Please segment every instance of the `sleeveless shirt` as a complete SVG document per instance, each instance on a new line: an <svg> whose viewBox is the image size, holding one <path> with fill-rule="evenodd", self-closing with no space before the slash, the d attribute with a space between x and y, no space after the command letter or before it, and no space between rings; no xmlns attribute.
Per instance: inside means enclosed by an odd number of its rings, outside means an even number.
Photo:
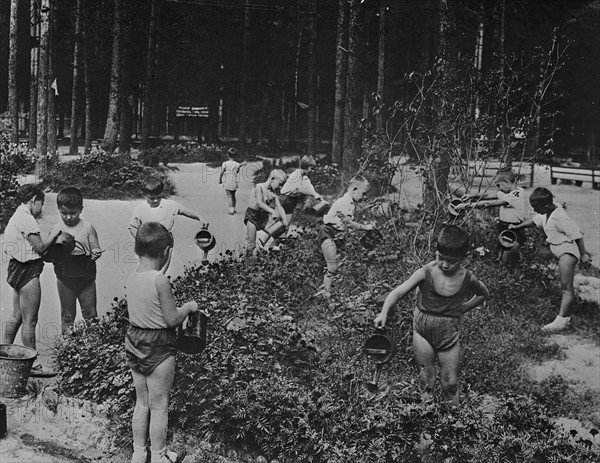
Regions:
<svg viewBox="0 0 600 463"><path fill-rule="evenodd" d="M142 272L136 271L129 275L126 284L126 297L128 306L129 322L136 327L144 329L164 329L168 328L161 309L159 296L156 286L156 279L161 273L155 269Z"/></svg>
<svg viewBox="0 0 600 463"><path fill-rule="evenodd" d="M448 296L444 296L439 294L435 291L429 267L429 265L425 265L423 269L425 272L425 279L418 289L417 296L417 307L424 313L441 316L457 318L462 315L460 309L466 300L471 294L470 286L472 278L471 272L467 269L461 287L455 294Z"/></svg>

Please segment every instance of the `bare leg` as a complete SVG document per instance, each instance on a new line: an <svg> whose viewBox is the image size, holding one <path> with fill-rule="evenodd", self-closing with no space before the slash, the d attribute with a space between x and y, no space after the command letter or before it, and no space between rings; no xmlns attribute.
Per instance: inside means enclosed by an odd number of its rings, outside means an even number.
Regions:
<svg viewBox="0 0 600 463"><path fill-rule="evenodd" d="M22 323L22 319L20 305L20 293L13 288L13 306L12 319L4 323L3 330L3 334L2 343L13 344L15 338Z"/></svg>
<svg viewBox="0 0 600 463"><path fill-rule="evenodd" d="M94 280L87 287L83 289L78 298L80 305L83 319L86 320L97 318L97 300L96 285Z"/></svg>
<svg viewBox="0 0 600 463"><path fill-rule="evenodd" d="M574 279L575 267L578 260L573 254L563 254L559 259L558 267L559 273L562 297L559 312L560 317L568 317L571 309L574 298L573 289L574 285L573 281Z"/></svg>
<svg viewBox="0 0 600 463"><path fill-rule="evenodd" d="M34 278L23 287L19 292L20 297L19 300L20 311L22 319L22 328L21 337L23 345L36 350L36 329L41 298L41 288L39 278Z"/></svg>
<svg viewBox="0 0 600 463"><path fill-rule="evenodd" d="M74 292L58 279L57 280L57 287L61 309L61 328L63 333L66 333L70 330L74 323L76 315L76 304L77 298Z"/></svg>
<svg viewBox="0 0 600 463"><path fill-rule="evenodd" d="M256 239L257 231L256 227L252 222L248 221L246 225L246 255L251 255L254 253L256 246Z"/></svg>
<svg viewBox="0 0 600 463"><path fill-rule="evenodd" d="M130 370L131 372L136 392L136 402L132 419L132 426L133 442L134 448L145 448L149 435L149 424L150 420L149 401L148 384L147 386L146 376L133 370Z"/></svg>
<svg viewBox="0 0 600 463"><path fill-rule="evenodd" d="M440 364L441 383L442 389L447 399L457 404L459 403L459 398L458 379L460 359L460 342L458 342L449 349L444 351L438 352L437 356Z"/></svg>
<svg viewBox="0 0 600 463"><path fill-rule="evenodd" d="M421 392L428 396L433 394L436 380L435 363L435 351L428 341L417 333L413 331L413 352L415 364L419 370L419 384Z"/></svg>
<svg viewBox="0 0 600 463"><path fill-rule="evenodd" d="M327 266L327 270L324 277L323 283L325 296L328 297L331 295L332 278L336 273L338 269L339 265L339 261L337 253L337 247L335 243L332 239L328 238L321 243L321 247L325 261Z"/></svg>
<svg viewBox="0 0 600 463"><path fill-rule="evenodd" d="M173 383L175 370L175 356L170 356L156 367L146 378L149 396L150 418L150 432L151 450L156 452L165 448L166 444L168 421L168 412L169 394Z"/></svg>

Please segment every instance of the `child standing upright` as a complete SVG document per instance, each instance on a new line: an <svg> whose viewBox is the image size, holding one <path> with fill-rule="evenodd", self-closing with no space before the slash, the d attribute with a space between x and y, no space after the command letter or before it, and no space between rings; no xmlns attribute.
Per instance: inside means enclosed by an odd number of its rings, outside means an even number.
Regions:
<svg viewBox="0 0 600 463"><path fill-rule="evenodd" d="M241 164L234 159L237 155L237 150L234 148L230 148L227 152L228 160L223 163L221 167L221 171L219 179L219 184L223 184L226 194L229 208L227 212L231 215L235 214L236 200L236 192L238 188L239 180L239 173Z"/></svg>
<svg viewBox="0 0 600 463"><path fill-rule="evenodd" d="M570 320L570 312L574 298L573 294L575 266L580 259L584 265L591 260L591 255L586 251L582 233L580 227L570 218L559 204L554 203L552 193L545 188L537 187L530 196L529 201L535 212L533 217L517 225L511 225L510 229L517 230L527 227L537 226L543 229L546 235L546 240L550 245L550 250L558 260L558 267L561 289L561 301L558 314L553 322L543 326L542 330L550 332L560 331L568 327Z"/></svg>
<svg viewBox="0 0 600 463"><path fill-rule="evenodd" d="M365 196L369 191L370 185L366 178L359 176L355 176L350 181L347 191L342 197L335 201L328 212L323 218L324 224L319 233L318 238L324 258L326 262L327 268L323 281L323 295L328 299L331 295L331 290L332 280L338 269L339 265L338 248L343 246L344 238L345 233L348 227L360 230L372 230L373 226L369 224L365 225L354 221L355 203L362 201Z"/></svg>
<svg viewBox="0 0 600 463"><path fill-rule="evenodd" d="M379 314L374 321L376 327L384 327L390 310L406 295L417 287L417 301L413 316L413 353L416 366L420 370L419 383L422 392L427 396L434 390L436 379L435 361L436 357L440 365L441 385L446 398L456 403L459 403L459 385L458 378L460 358L460 317L480 304L489 297L489 290L471 272L463 267L462 263L468 252L469 242L467 233L457 226L451 225L443 228L438 237L436 259L416 271L403 283L388 295Z"/></svg>
<svg viewBox="0 0 600 463"><path fill-rule="evenodd" d="M149 177L144 180L142 191L145 201L137 205L133 212L128 228L132 236L135 238L138 228L145 222L152 221L160 222L170 232L172 232L176 216L181 215L199 221L203 226L207 227L208 223L206 219L198 213L185 207L174 200L166 199L162 198L164 187L163 181L157 177Z"/></svg>
<svg viewBox="0 0 600 463"><path fill-rule="evenodd" d="M148 453L146 446L150 438L151 463L181 462L186 455L166 450L169 393L174 380L175 366L175 356L177 349L175 328L182 323L189 314L199 311L197 302L188 302L177 308L169 279L164 274L169 264L173 244L172 235L164 226L156 222L146 222L139 227L135 241L135 251L140 261L137 270L128 277L126 284L129 325L125 339L125 347L127 362L131 372L136 392L136 402L132 420L133 448L132 463L142 463L147 461Z"/></svg>
<svg viewBox="0 0 600 463"><path fill-rule="evenodd" d="M93 225L80 217L83 207L83 196L80 190L74 187L68 187L61 190L57 196L57 206L62 220L55 225L54 229L62 233L69 233L75 239L75 247L68 258L54 263L54 269L57 280L57 287L61 308L61 325L63 333L67 332L73 324L76 316L76 303L79 302L84 320L89 320L97 317L96 298L96 260L101 256L101 252L97 232Z"/></svg>
<svg viewBox="0 0 600 463"><path fill-rule="evenodd" d="M20 187L17 193L17 199L20 204L8 222L5 232L4 252L10 257L7 272L7 281L13 290L13 310L11 320L4 323L3 332L3 343L13 344L18 331L22 326L21 339L24 346L36 349L36 329L41 299L41 287L39 278L43 270L44 263L41 256L56 239L60 235L60 230L52 230L47 238L43 241L37 219L41 216L45 198L44 193L36 186L32 184L27 184ZM55 373L43 368L40 362L36 359L31 372L31 376L53 376Z"/></svg>
<svg viewBox="0 0 600 463"><path fill-rule="evenodd" d="M287 176L282 170L276 169L271 171L266 181L255 185L251 191L249 199L249 204L244 217L244 223L246 226L246 254L251 255L255 252L257 231L263 230L267 225L270 216L274 219L280 219L287 227L287 221L285 213L278 199L277 191L286 180Z"/></svg>

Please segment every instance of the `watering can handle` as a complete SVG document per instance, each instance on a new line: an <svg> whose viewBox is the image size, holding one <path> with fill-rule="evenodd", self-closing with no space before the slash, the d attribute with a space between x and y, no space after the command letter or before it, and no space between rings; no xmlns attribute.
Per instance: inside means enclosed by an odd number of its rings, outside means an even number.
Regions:
<svg viewBox="0 0 600 463"><path fill-rule="evenodd" d="M203 230L207 230L209 225L207 224L209 223L204 223L201 228Z"/></svg>

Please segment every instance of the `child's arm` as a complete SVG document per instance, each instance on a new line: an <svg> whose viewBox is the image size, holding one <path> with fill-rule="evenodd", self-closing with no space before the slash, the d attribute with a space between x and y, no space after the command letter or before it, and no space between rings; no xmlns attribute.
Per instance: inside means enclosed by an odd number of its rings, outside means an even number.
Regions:
<svg viewBox="0 0 600 463"><path fill-rule="evenodd" d="M179 211L179 215L182 215L189 218L199 221L202 225L207 227L208 225L208 221L200 214L193 210L186 208L182 207Z"/></svg>
<svg viewBox="0 0 600 463"><path fill-rule="evenodd" d="M351 219L347 216L340 215L340 218L344 221L346 225L359 230L363 230L366 231L371 230L375 227L371 224L361 224Z"/></svg>
<svg viewBox="0 0 600 463"><path fill-rule="evenodd" d="M279 216L281 220L284 224L286 226L288 225L285 211L279 201L278 197L275 197L275 209L279 215Z"/></svg>
<svg viewBox="0 0 600 463"><path fill-rule="evenodd" d="M580 257L582 265L583 264L587 264L591 259L591 255L590 253L586 251L584 242L583 237L575 240L576 245L577 245L580 252Z"/></svg>
<svg viewBox="0 0 600 463"><path fill-rule="evenodd" d="M257 202L257 207L267 212L277 218L278 213L277 210L270 207L266 204L264 196L264 190L262 184L259 184L255 187L257 187L257 196L256 194Z"/></svg>
<svg viewBox="0 0 600 463"><path fill-rule="evenodd" d="M137 232L138 229L142 223L142 222L136 213L135 209L134 212L129 222L128 229L133 238L135 239Z"/></svg>
<svg viewBox="0 0 600 463"><path fill-rule="evenodd" d="M61 233L60 227L54 227L45 240L42 240L40 234L36 233L28 234L27 239L37 254L42 255Z"/></svg>
<svg viewBox="0 0 600 463"><path fill-rule="evenodd" d="M224 174L225 170L223 166L221 166L221 169L219 178L218 183L221 184L222 182L222 181Z"/></svg>
<svg viewBox="0 0 600 463"><path fill-rule="evenodd" d="M177 308L174 296L172 292L171 284L168 278L162 274L157 277L155 284L158 292L162 312L168 327L171 328L179 326L190 313L198 312L198 304L193 301L188 302Z"/></svg>
<svg viewBox="0 0 600 463"><path fill-rule="evenodd" d="M92 260L97 260L101 256L102 250L101 251L98 237L97 232L94 226L90 224L90 231L88 237L91 252L91 256Z"/></svg>
<svg viewBox="0 0 600 463"><path fill-rule="evenodd" d="M160 272L164 275L165 275L169 267L172 257L173 248L171 245L168 249L168 257L165 263L161 269L160 268Z"/></svg>
<svg viewBox="0 0 600 463"><path fill-rule="evenodd" d="M461 315L463 315L476 307L482 303L489 298L490 294L488 289L483 283L473 276L471 278L470 289L473 291L474 295L471 299L464 303L463 306Z"/></svg>
<svg viewBox="0 0 600 463"><path fill-rule="evenodd" d="M510 229L520 229L525 228L532 227L536 226L536 224L533 218L533 217L524 221L519 224L511 224L507 227Z"/></svg>
<svg viewBox="0 0 600 463"><path fill-rule="evenodd" d="M404 282L390 293L385 300L381 311L374 321L375 326L383 328L384 327L390 310L407 294L422 283L425 279L425 271L421 268L413 273L409 279Z"/></svg>

